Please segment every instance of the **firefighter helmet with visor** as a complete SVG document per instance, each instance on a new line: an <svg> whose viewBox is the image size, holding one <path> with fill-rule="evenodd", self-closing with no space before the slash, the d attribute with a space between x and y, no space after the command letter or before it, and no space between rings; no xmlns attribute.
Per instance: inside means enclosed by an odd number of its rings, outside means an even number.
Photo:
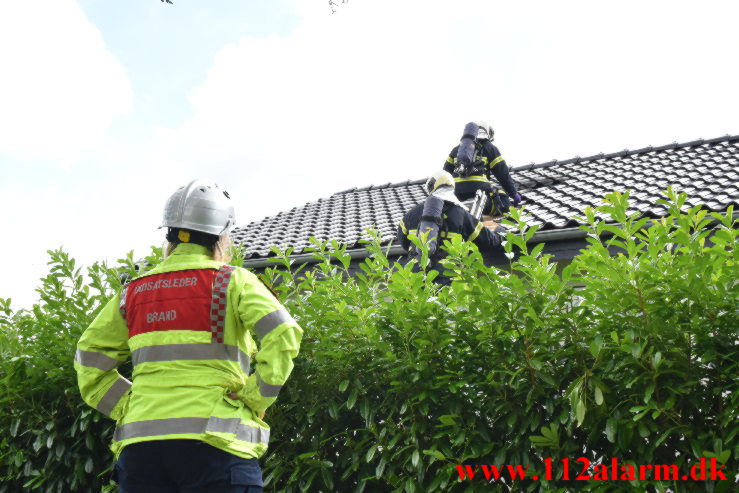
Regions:
<svg viewBox="0 0 739 493"><path fill-rule="evenodd" d="M437 171L428 178L425 184L425 189L428 194L430 194L435 191L441 186L449 186L454 187L455 183L453 176L449 173L445 171Z"/></svg>
<svg viewBox="0 0 739 493"><path fill-rule="evenodd" d="M491 125L482 121L478 121L480 122L476 122L478 126L478 130L477 139L487 139L492 141L494 137L494 131Z"/></svg>

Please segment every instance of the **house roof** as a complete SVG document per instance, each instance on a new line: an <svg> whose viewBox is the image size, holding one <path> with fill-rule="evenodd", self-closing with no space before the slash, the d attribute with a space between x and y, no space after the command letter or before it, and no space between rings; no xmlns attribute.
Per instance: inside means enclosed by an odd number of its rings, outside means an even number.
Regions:
<svg viewBox="0 0 739 493"><path fill-rule="evenodd" d="M663 217L667 211L655 202L664 197L660 192L671 185L689 196L688 205L702 205L712 211L724 211L732 204L739 205L739 135L641 149L514 167L510 171L531 217L529 223L540 225L540 231L555 231L579 226L577 219L585 207L603 205L603 195L615 190L622 191L630 189L632 208L647 217ZM299 254L310 245L309 238L313 236L320 240L335 240L347 244L350 249L361 247L360 240L368 238L363 230L373 227L378 230L385 244L395 241L397 224L408 209L425 198L423 187L425 179L349 189L237 228L232 233L233 242L246 246L246 259L255 259L270 256L270 246L293 247L293 254Z"/></svg>

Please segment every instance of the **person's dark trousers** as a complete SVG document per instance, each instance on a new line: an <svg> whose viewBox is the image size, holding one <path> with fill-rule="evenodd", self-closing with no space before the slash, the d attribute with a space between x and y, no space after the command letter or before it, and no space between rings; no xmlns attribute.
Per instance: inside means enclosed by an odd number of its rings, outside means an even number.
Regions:
<svg viewBox="0 0 739 493"><path fill-rule="evenodd" d="M141 442L129 445L124 448L115 466L113 478L118 484L120 493L263 493L262 473L257 459L243 459L199 441L178 439Z"/></svg>
<svg viewBox="0 0 739 493"><path fill-rule="evenodd" d="M492 183L479 181L469 181L465 182L457 182L455 185L455 194L460 201L462 201L474 198L478 190L483 190L486 194L486 202L482 209L484 215L490 215L492 210L493 205L492 198L494 191Z"/></svg>
<svg viewBox="0 0 739 493"><path fill-rule="evenodd" d="M499 216L510 212L510 199L506 193L502 191L496 191L492 182L468 181L470 182L459 182L455 184L455 194L459 200L463 201L475 197L477 190L481 189L485 191L487 198L486 203L483 207L483 214L493 216Z"/></svg>
<svg viewBox="0 0 739 493"><path fill-rule="evenodd" d="M467 200L475 197L477 190L481 189L485 191L488 196L492 194L494 190L492 183L483 181L466 181L464 182L459 182L455 183L455 194L459 200Z"/></svg>

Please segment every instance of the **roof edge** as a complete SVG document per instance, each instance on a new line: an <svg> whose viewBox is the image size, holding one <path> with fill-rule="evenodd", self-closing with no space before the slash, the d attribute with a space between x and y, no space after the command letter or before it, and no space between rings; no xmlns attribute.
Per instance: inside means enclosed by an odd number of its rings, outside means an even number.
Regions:
<svg viewBox="0 0 739 493"><path fill-rule="evenodd" d="M584 238L588 233L578 227L576 227L559 230L538 232L527 242L530 244L542 243L548 241L565 240L569 239ZM264 257L262 258L244 260L243 267L261 268L277 265L276 257ZM291 255L289 258L299 264L314 263L318 263L317 259L313 257L312 252ZM369 252L365 247L348 249L344 253L349 254L352 259L360 259L369 257ZM383 248L388 256L405 255L407 252L403 247L397 244L391 244Z"/></svg>
<svg viewBox="0 0 739 493"><path fill-rule="evenodd" d="M682 143L672 142L674 143L656 147L650 146L644 148L633 150L625 149L622 151L606 154L602 153L586 157L577 156L566 160L553 160L548 162L536 164L532 162L531 164L511 167L511 171L522 171L552 167L552 166L594 161L600 159L608 159L616 157L624 157L649 152L660 152L666 150L698 146L706 144L712 144L725 141L730 142L739 140L739 135L734 135L726 134L725 136L709 139L700 139L693 141Z"/></svg>
<svg viewBox="0 0 739 493"><path fill-rule="evenodd" d="M570 240L584 238L589 235L581 226L570 228L537 232L528 242L528 244L534 244L545 243L549 241ZM277 265L276 257L263 257L261 258L244 260L243 266L250 268L263 268ZM319 260L313 257L313 252L291 255L290 259L300 264L317 263ZM404 255L408 252L403 247L397 244L392 243L383 247L387 256ZM369 251L363 247L362 248L348 249L344 252L350 255L350 259L360 259L369 257ZM644 225L645 229L653 224L659 219L651 219ZM733 212L733 220L739 220L739 210ZM612 232L604 231L602 235L604 237L612 236ZM715 219L711 221L711 225L716 225L719 221ZM621 223L611 223L617 226Z"/></svg>
<svg viewBox="0 0 739 493"><path fill-rule="evenodd" d="M360 188L355 187L338 192L334 193L332 196L348 194L349 193L365 191L394 188L402 187L416 184L421 185L425 183L425 179L411 180L409 179L403 182L391 183L380 185L372 185Z"/></svg>

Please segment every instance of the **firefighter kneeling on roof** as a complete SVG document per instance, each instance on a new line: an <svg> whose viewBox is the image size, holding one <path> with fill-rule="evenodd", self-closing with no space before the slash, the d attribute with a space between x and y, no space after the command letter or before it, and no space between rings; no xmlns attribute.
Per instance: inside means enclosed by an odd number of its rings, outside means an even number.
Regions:
<svg viewBox="0 0 739 493"><path fill-rule="evenodd" d="M417 235L420 239L425 233L429 251L430 269L438 270L439 274L433 281L444 286L450 284L450 279L443 275L444 268L440 261L448 255L441 247L441 242L457 236L466 241L473 241L483 253L493 250L501 245L506 229L499 225L495 231L491 231L459 202L454 192L454 179L449 172L440 171L433 174L425 183L425 190L429 195L426 199L409 210L399 224L397 236L403 248L409 252L409 260L420 262L421 253L409 240L409 235Z"/></svg>
<svg viewBox="0 0 739 493"><path fill-rule="evenodd" d="M523 201L510 175L508 166L496 146L492 144L494 133L492 126L484 122L470 122L465 127L460 144L453 148L442 168L453 175L456 183L455 194L461 200L465 200L475 197L477 190L483 190L488 196L487 204L483 209L483 215L498 216L508 213L512 202L515 207ZM497 190L491 179L493 175L504 189Z"/></svg>
<svg viewBox="0 0 739 493"><path fill-rule="evenodd" d="M104 308L80 338L74 363L82 396L88 404L117 421L112 447L117 462L113 472L121 493L228 492L253 493L262 491L262 474L258 461L268 447L270 428L262 418L291 373L303 332L267 287L257 277L242 268L228 265L229 233L235 222L229 194L210 181L198 179L177 190L166 203L162 227L168 227L166 257L158 266L126 285ZM115 368L131 356L133 367L132 383L121 376ZM249 371L254 357L257 370ZM259 348L251 334L259 338Z"/></svg>

